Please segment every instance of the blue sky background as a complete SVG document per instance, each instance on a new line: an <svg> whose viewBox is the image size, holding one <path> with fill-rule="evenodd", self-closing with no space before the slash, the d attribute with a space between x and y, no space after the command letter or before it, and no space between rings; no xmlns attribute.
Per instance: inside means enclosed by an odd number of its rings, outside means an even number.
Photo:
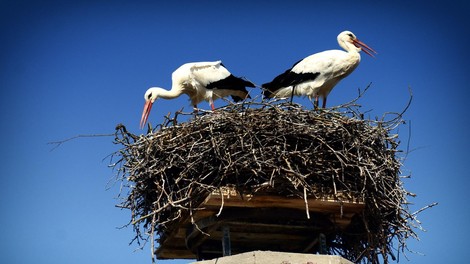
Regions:
<svg viewBox="0 0 470 264"><path fill-rule="evenodd" d="M356 97L358 88L364 88L372 81L372 87L360 101L364 110L370 110L371 117L402 110L409 99L409 86L414 91L413 103L404 118L411 121L411 152L404 164L403 173L412 175L411 179L405 180L406 188L419 196L411 200L413 211L435 201L440 205L424 212L419 217L427 232L417 232L422 241L408 240L410 249L426 255L408 254L409 262L401 255L401 263L462 263L466 260L469 231L468 176L468 89L469 29L469 7L462 1L431 2L427 1L400 2L394 1L276 1L201 1L108 1L0 1L0 78L1 150L0 235L0 263L150 263L150 248L134 251L138 245L128 245L133 236L132 228L116 229L129 221L131 212L114 207L119 190L117 186L106 187L114 175L106 156L117 149L111 137L83 138L70 141L54 150L47 143L82 134L112 134L116 125L122 122L132 133L143 133L138 129L143 103L143 94L149 86L171 87L171 73L184 62L222 60L234 75L245 76L257 84L267 82L300 59L316 52L339 48L335 37L343 30L351 30L364 42L379 52L375 60L363 54L360 66L333 90L328 99L329 106L345 103ZM163 115L181 108L192 111L186 95L172 101L158 100L148 120L155 124L160 123ZM403 126L400 132L404 150L408 139L408 126ZM164 261L160 263L187 263L187 261ZM252 97L260 94L260 90L252 89ZM207 103L201 103L200 108L210 109ZM297 102L310 104L297 98Z"/></svg>

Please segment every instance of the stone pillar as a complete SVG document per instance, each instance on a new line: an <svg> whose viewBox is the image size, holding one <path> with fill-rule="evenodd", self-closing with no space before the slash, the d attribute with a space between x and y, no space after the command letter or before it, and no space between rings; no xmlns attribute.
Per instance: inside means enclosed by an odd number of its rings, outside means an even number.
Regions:
<svg viewBox="0 0 470 264"><path fill-rule="evenodd" d="M352 264L354 263L343 258L339 256L329 255L310 254L294 253L283 252L265 251L253 251L235 255L222 257L214 259L195 262L190 264Z"/></svg>

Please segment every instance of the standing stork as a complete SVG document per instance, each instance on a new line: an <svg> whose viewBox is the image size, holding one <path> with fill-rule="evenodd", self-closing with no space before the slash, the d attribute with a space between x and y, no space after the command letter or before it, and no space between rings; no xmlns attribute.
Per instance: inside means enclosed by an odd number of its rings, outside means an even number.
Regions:
<svg viewBox="0 0 470 264"><path fill-rule="evenodd" d="M237 102L249 97L246 87L256 87L253 83L233 75L225 68L221 61L216 61L212 62L196 62L184 64L177 69L172 74L172 87L170 91L159 87L152 87L147 90L144 96L145 103L141 119L140 126L142 129L146 122L153 104L158 98L169 99L173 99L178 97L183 93L188 95L195 110L197 110L197 104L204 100L209 102L213 111L215 109L213 102L216 99L228 96L230 95L235 102Z"/></svg>
<svg viewBox="0 0 470 264"><path fill-rule="evenodd" d="M348 31L343 31L337 36L338 44L346 51L338 50L331 50L325 51L311 55L296 63L292 67L276 77L270 82L262 85L264 98L286 98L291 97L291 101L294 95L301 96L308 96L310 100L315 98L314 107L318 108L318 98L322 97L323 101L322 108L326 107L327 96L338 82L350 74L358 65L361 59L359 52L362 50L367 54L374 57L375 51L364 43L358 40L352 32Z"/></svg>

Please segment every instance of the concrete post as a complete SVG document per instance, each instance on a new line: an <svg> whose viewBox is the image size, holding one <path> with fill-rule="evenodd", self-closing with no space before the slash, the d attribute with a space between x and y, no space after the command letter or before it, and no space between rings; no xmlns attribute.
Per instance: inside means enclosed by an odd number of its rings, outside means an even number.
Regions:
<svg viewBox="0 0 470 264"><path fill-rule="evenodd" d="M327 255L312 254L292 253L285 252L263 251L253 251L235 255L217 258L216 259L194 262L191 264L353 264L353 262L347 260L339 256Z"/></svg>

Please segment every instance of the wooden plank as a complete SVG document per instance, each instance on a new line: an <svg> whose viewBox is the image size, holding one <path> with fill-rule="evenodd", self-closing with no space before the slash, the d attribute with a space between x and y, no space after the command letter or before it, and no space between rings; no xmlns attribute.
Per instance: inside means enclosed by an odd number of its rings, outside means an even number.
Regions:
<svg viewBox="0 0 470 264"><path fill-rule="evenodd" d="M360 213L364 208L364 203L360 202L342 201L329 199L327 200L317 199L311 198L307 199L307 205L306 204L304 199L285 197L270 195L256 195L250 196L246 195L242 197L240 196L234 196L222 195L219 193L211 193L199 207L205 208L209 210L218 210L222 207L238 207L261 208L265 207L272 208L286 208L302 210L306 210L306 206L308 206L309 211L325 213L349 212Z"/></svg>
<svg viewBox="0 0 470 264"><path fill-rule="evenodd" d="M239 231L232 231L230 235L235 244L236 241L244 240L259 241L263 241L263 243L278 243L275 241L282 241L286 242L291 241L305 240L305 234L280 233L272 232L274 233L261 233L249 232L251 229L243 232ZM222 236L222 231L218 230L211 232L211 239L219 240Z"/></svg>

